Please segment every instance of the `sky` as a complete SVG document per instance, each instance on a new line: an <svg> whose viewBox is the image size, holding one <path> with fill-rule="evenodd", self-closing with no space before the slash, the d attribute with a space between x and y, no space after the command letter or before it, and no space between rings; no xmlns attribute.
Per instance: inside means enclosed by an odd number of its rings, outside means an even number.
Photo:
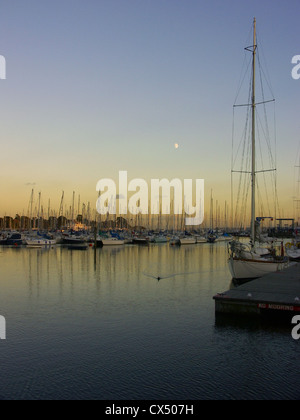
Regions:
<svg viewBox="0 0 300 420"><path fill-rule="evenodd" d="M31 191L35 189L35 201L41 191L43 205L47 208L49 198L52 207L58 211L63 190L66 204L71 206L73 191L94 208L97 199L96 184L101 178L117 179L119 171L128 170L128 178L204 179L207 210L211 192L218 203L230 202L233 109L245 55L244 49L251 40L253 17L257 19L258 39L276 100L276 124L278 197L284 216L292 215L295 192L295 167L299 150L299 135L300 81L292 78L292 58L300 53L299 0L209 0L16 0L8 1L0 0L0 54L6 59L6 80L0 80L0 161L0 215L27 214Z"/></svg>

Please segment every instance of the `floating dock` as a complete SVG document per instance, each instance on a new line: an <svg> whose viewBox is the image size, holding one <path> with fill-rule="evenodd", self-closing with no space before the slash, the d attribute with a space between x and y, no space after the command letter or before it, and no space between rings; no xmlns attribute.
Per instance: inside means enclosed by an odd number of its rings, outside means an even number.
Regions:
<svg viewBox="0 0 300 420"><path fill-rule="evenodd" d="M285 270L269 274L261 278L247 282L236 288L223 293L218 294L214 296L216 313L247 315L272 315L276 314L281 316L286 315L291 315L300 314L300 263L295 263Z"/></svg>

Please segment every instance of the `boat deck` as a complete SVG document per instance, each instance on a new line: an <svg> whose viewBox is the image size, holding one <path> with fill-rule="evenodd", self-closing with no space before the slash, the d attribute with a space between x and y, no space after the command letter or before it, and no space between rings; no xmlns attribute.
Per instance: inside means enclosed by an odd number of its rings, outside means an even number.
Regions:
<svg viewBox="0 0 300 420"><path fill-rule="evenodd" d="M216 313L255 315L274 314L291 314L300 313L300 264L294 263L289 268L278 272L269 274L259 279L253 280L226 292L218 294L214 296Z"/></svg>

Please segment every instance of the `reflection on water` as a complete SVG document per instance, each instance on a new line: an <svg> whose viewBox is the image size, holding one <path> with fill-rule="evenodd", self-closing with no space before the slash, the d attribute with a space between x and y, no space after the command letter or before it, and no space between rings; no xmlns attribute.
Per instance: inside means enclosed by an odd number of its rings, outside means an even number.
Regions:
<svg viewBox="0 0 300 420"><path fill-rule="evenodd" d="M1 281L0 312L7 319L7 341L0 344L0 398L165 399L269 398L296 398L300 397L297 371L300 367L299 344L291 338L290 330L281 326L269 326L236 320L230 322L215 317L213 295L230 289L231 280L227 266L227 252L226 243L193 245L179 248L163 244L146 247L130 246L83 251L69 250L58 246L49 250L0 248ZM150 276L164 278L160 282Z"/></svg>

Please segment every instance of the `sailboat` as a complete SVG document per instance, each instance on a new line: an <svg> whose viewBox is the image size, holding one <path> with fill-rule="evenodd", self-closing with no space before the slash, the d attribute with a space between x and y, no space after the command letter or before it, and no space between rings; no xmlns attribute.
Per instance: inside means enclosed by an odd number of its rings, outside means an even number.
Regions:
<svg viewBox="0 0 300 420"><path fill-rule="evenodd" d="M210 212L211 226L207 234L207 242L210 243L215 243L217 239L217 236L214 231L213 214L213 199L212 190L211 192L211 207Z"/></svg>
<svg viewBox="0 0 300 420"><path fill-rule="evenodd" d="M288 263L288 259L284 256L282 251L282 256L277 256L274 249L270 250L259 248L255 245L256 235L255 229L256 225L256 173L262 171L256 171L256 155L255 151L256 141L256 107L259 103L256 103L256 88L255 84L256 70L257 41L256 34L256 20L254 17L253 34L253 45L245 50L252 52L252 101L246 106L251 106L252 113L251 142L251 192L251 240L249 245L238 241L232 241L229 246L229 268L233 278L239 280L253 279L258 278L270 273L280 271L287 267Z"/></svg>

